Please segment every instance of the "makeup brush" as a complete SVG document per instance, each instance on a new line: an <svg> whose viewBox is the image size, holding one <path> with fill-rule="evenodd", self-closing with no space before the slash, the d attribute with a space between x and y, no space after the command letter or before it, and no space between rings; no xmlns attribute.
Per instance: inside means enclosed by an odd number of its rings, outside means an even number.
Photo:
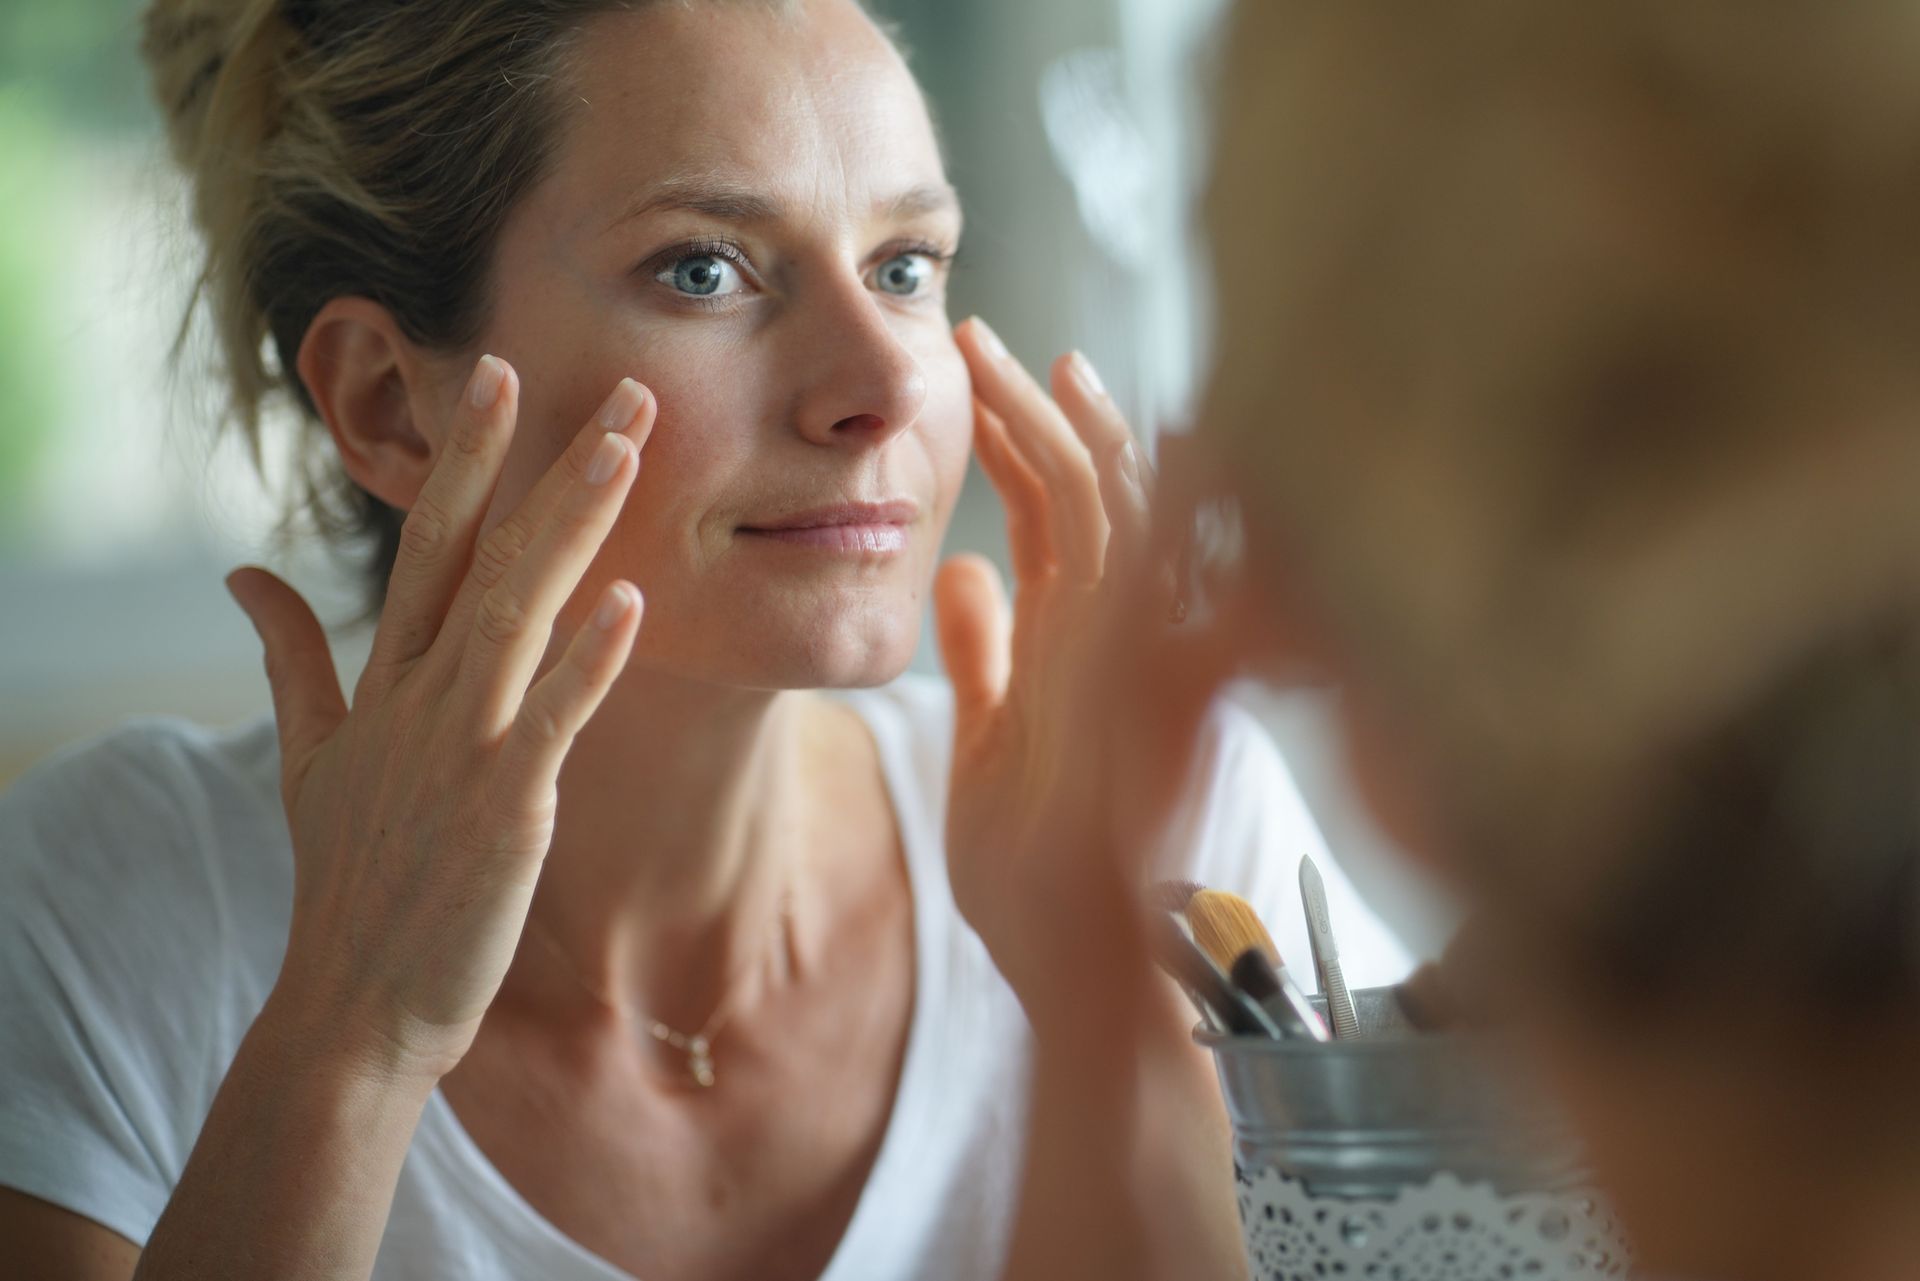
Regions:
<svg viewBox="0 0 1920 1281"><path fill-rule="evenodd" d="M1258 1004L1281 1030L1284 1037L1320 1041L1331 1040L1331 1034L1306 995L1283 967L1276 967L1263 950L1257 946L1246 949L1234 963L1230 973L1231 982Z"/></svg>
<svg viewBox="0 0 1920 1281"><path fill-rule="evenodd" d="M1257 992L1234 980L1285 1034L1327 1040L1326 1027L1286 967L1271 936L1256 911L1244 898L1226 891L1201 889L1190 898L1184 915L1195 941L1218 966L1231 974L1250 952L1258 954L1266 972L1273 976L1270 983L1261 983Z"/></svg>
<svg viewBox="0 0 1920 1281"><path fill-rule="evenodd" d="M1161 941L1159 935L1163 920L1167 927L1182 935L1191 943L1191 930L1181 909L1162 910L1153 907L1149 912L1150 943L1156 962L1165 973L1174 978L1208 1030L1217 1034L1224 1034L1228 1031L1219 1012L1176 975L1172 967L1162 959L1164 951L1173 945ZM1162 883L1155 891L1167 889L1172 883Z"/></svg>
<svg viewBox="0 0 1920 1281"><path fill-rule="evenodd" d="M1237 1035L1279 1038L1283 1035L1269 1015L1245 993L1234 986L1208 954L1200 948L1173 914L1156 915L1150 922L1150 940L1157 964L1179 983L1213 1028Z"/></svg>
<svg viewBox="0 0 1920 1281"><path fill-rule="evenodd" d="M1223 971L1229 970L1242 953L1256 946L1274 963L1280 962L1278 950L1258 914L1246 900L1230 892L1202 888L1197 890L1185 905L1184 914L1195 941Z"/></svg>
<svg viewBox="0 0 1920 1281"><path fill-rule="evenodd" d="M1188 902L1201 887L1198 883L1188 880L1161 880L1148 887L1145 897L1149 912L1167 914L1190 939L1192 932L1185 919L1184 910ZM1194 994L1192 989L1182 988L1209 1029L1216 1033L1223 1033L1227 1030L1216 1013Z"/></svg>

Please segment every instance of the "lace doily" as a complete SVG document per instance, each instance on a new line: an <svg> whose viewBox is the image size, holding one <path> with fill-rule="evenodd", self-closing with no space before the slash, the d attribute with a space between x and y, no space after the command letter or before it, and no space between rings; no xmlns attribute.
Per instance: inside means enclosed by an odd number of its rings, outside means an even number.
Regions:
<svg viewBox="0 0 1920 1281"><path fill-rule="evenodd" d="M1252 1175L1236 1169L1239 1203L1251 1272L1256 1281L1325 1281L1330 1277L1400 1281L1579 1281L1628 1276L1628 1257L1618 1223L1603 1201L1587 1190L1502 1196L1484 1183L1467 1184L1445 1171L1385 1201L1312 1196L1301 1182L1268 1167Z"/></svg>

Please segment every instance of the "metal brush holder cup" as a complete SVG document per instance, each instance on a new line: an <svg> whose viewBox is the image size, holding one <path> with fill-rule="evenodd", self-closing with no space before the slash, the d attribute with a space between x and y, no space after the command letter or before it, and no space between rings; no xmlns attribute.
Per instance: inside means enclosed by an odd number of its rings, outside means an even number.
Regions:
<svg viewBox="0 0 1920 1281"><path fill-rule="evenodd" d="M1576 1141L1550 1105L1468 1036L1419 1034L1407 1025L1389 987L1353 992L1361 1038L1321 1043L1195 1033L1215 1057L1234 1131L1239 1207L1254 1281L1323 1281L1331 1276L1399 1281L1576 1281L1629 1275L1626 1247L1613 1215L1591 1189Z"/></svg>

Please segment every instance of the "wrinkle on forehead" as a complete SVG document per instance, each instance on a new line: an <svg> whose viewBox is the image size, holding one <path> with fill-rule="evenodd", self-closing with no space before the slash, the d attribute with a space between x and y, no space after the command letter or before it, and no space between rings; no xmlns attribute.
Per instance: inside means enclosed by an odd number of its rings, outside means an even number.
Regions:
<svg viewBox="0 0 1920 1281"><path fill-rule="evenodd" d="M783 212L867 218L873 213L899 218L929 211L939 189L949 193L921 90L890 42L851 0L821 0L807 5L673 4L602 15L587 28L576 63L573 102L555 169L570 189L589 193L578 216L581 231L593 236L640 205L665 197L654 189L708 187L699 197L736 205L735 212L768 215L770 201L785 205ZM897 200L900 207L876 211L875 203Z"/></svg>
<svg viewBox="0 0 1920 1281"><path fill-rule="evenodd" d="M717 170L699 174L672 175L650 186L606 228L610 231L626 221L660 210L684 210L735 223L777 222L792 216L790 206L777 195L756 188L750 181ZM959 216L959 198L952 186L944 182L916 184L889 196L877 196L870 209L878 221L896 222L945 213Z"/></svg>

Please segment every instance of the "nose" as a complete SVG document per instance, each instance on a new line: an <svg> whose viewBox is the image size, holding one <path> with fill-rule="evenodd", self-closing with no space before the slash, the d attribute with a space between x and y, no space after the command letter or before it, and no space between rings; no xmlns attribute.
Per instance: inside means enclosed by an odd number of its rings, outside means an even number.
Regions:
<svg viewBox="0 0 1920 1281"><path fill-rule="evenodd" d="M811 443L830 446L871 447L885 442L917 421L928 397L927 378L918 358L902 342L882 302L874 297L862 281L835 282L831 292L793 318L803 336L796 354L802 361L801 392L795 409L797 430Z"/></svg>

